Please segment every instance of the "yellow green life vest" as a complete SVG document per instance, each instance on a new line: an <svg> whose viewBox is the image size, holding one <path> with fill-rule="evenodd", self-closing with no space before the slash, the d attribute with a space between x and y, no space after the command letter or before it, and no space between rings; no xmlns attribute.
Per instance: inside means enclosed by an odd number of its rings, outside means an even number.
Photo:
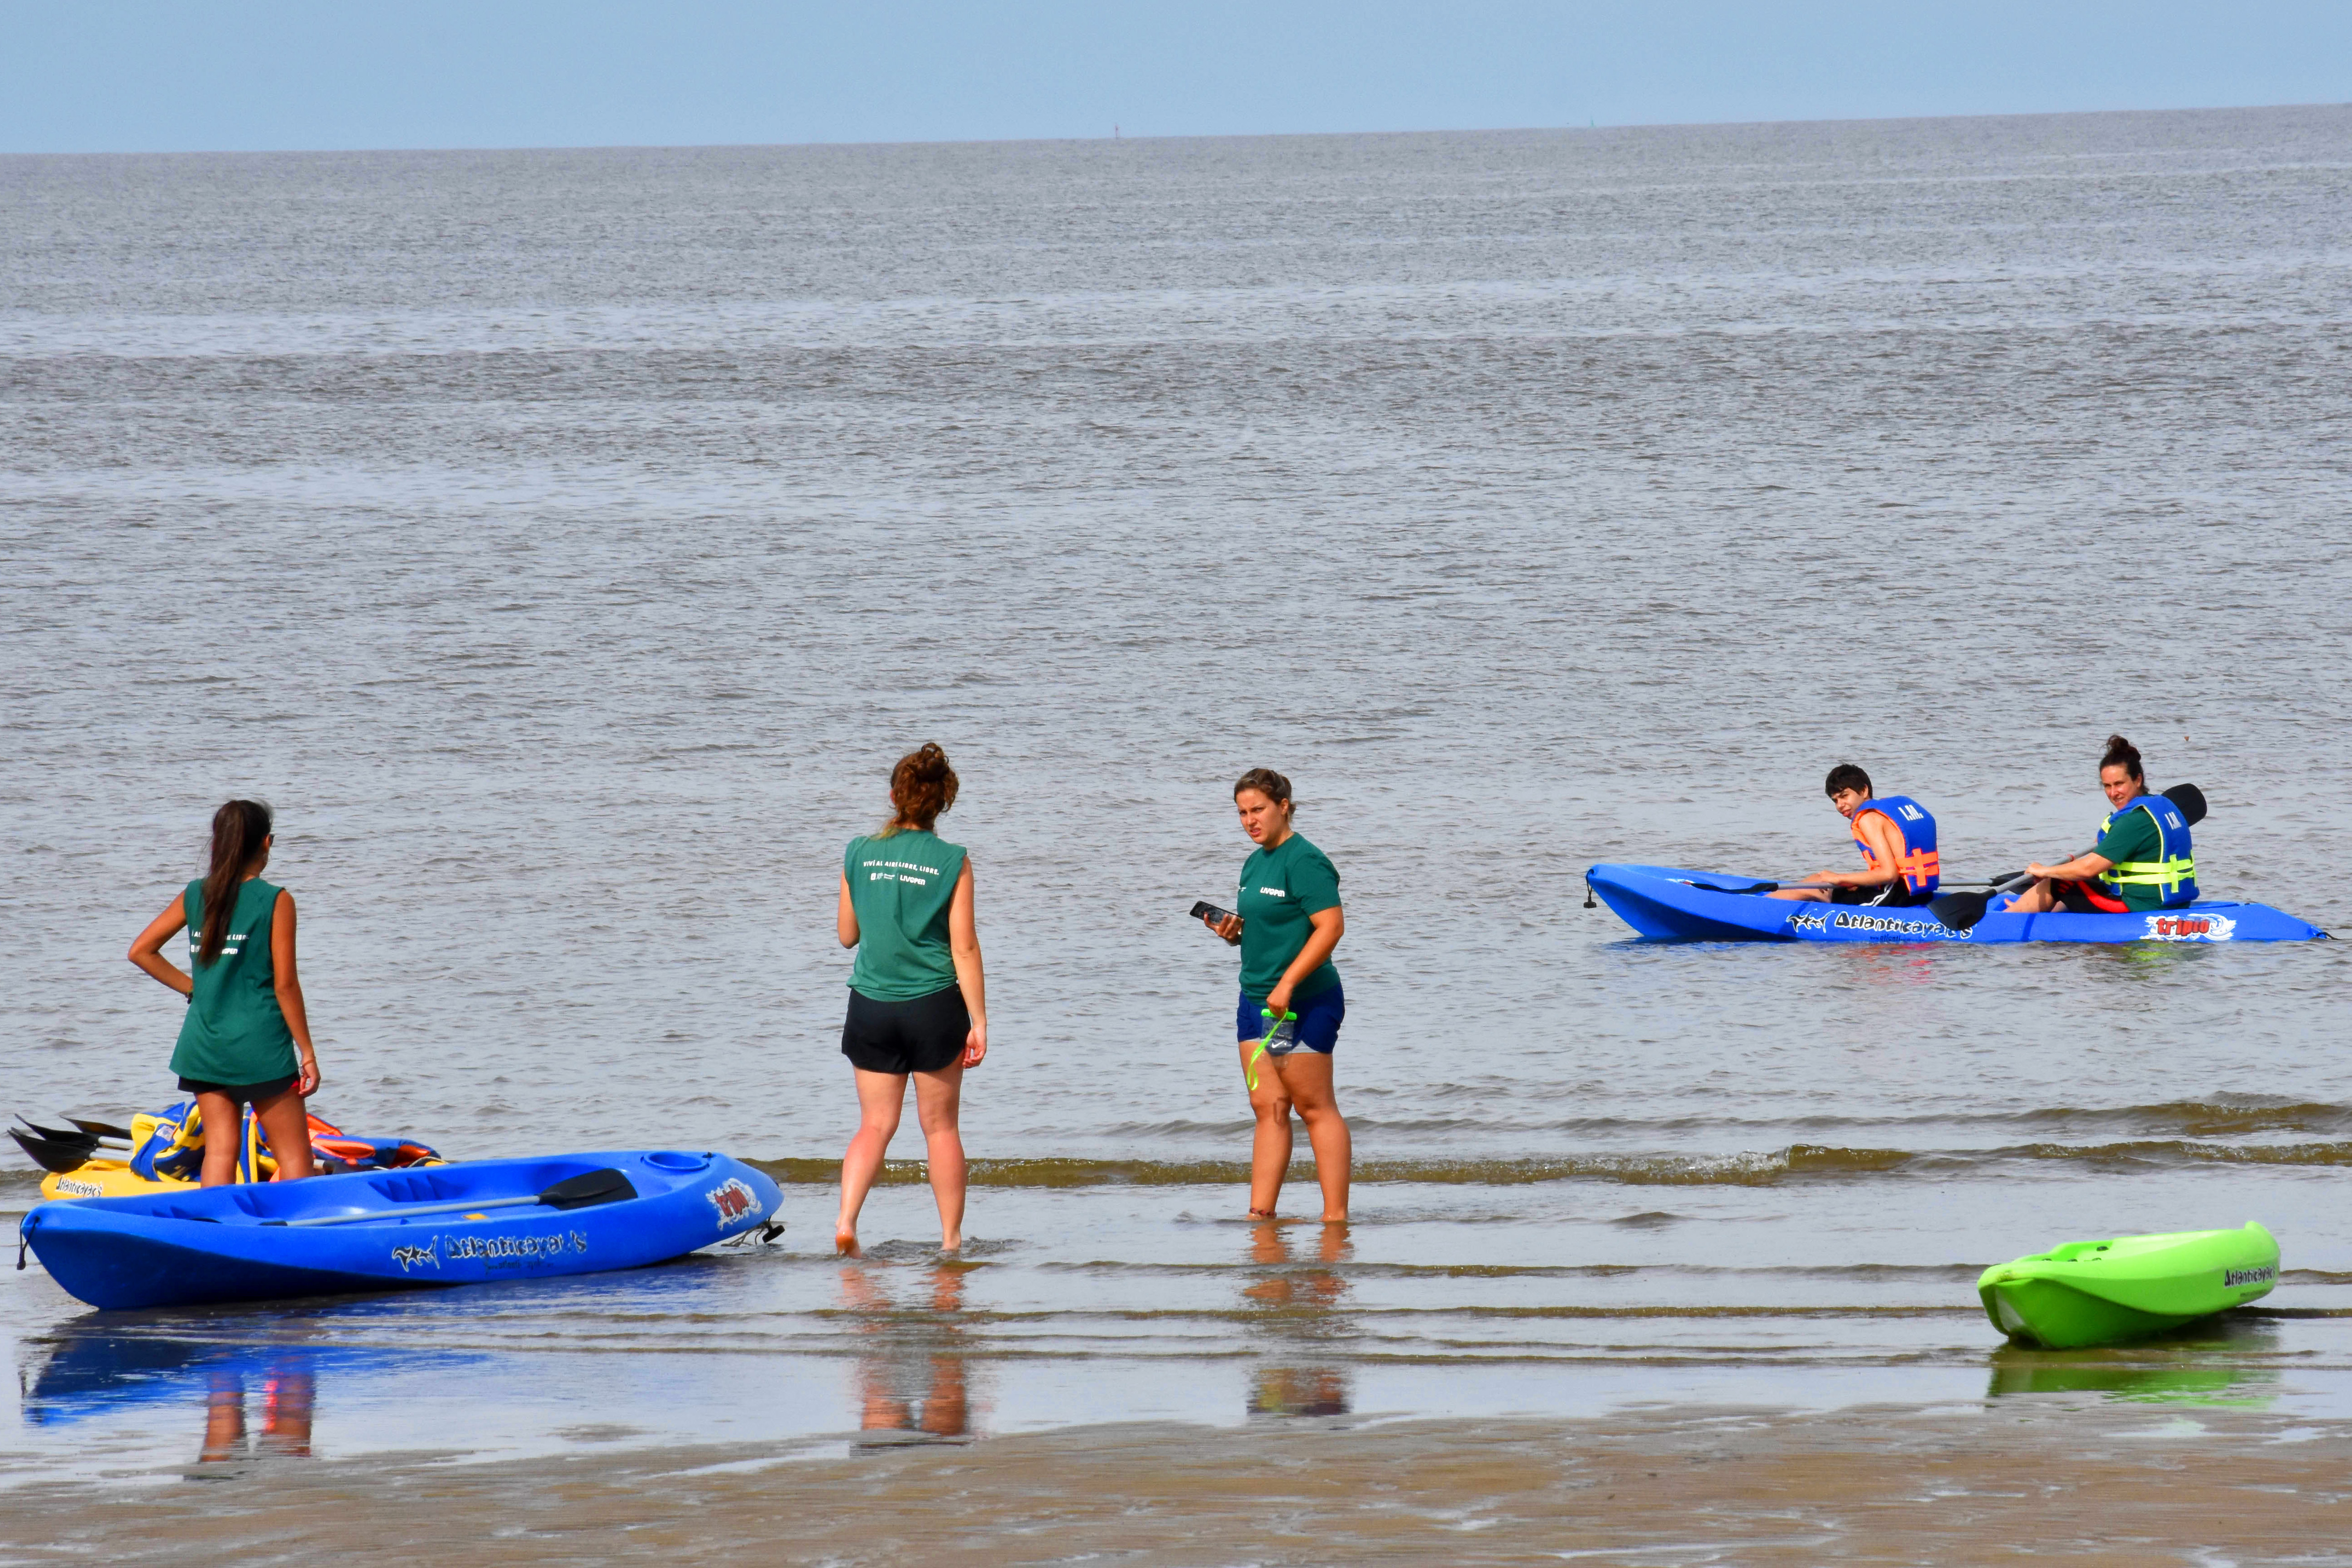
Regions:
<svg viewBox="0 0 2352 1568"><path fill-rule="evenodd" d="M2096 879L2118 897L2127 885L2156 889L2161 908L2184 907L2199 898L2189 824L2179 806L2160 795L2143 795L2107 816L2100 830L2103 839L2117 821L2134 811L2146 811L2157 827L2160 845L2157 859L2118 862Z"/></svg>

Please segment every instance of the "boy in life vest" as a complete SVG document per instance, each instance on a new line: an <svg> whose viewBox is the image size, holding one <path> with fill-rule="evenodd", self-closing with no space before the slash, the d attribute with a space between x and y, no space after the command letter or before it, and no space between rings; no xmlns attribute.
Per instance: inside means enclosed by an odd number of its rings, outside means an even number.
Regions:
<svg viewBox="0 0 2352 1568"><path fill-rule="evenodd" d="M1804 879L1832 887L1782 888L1768 895L1776 899L1886 907L1921 905L1935 897L1940 879L1937 831L1933 816L1916 802L1906 796L1874 797L1869 774L1853 763L1841 763L1828 772L1824 790L1835 808L1847 819L1855 843L1866 864L1861 871L1818 870Z"/></svg>

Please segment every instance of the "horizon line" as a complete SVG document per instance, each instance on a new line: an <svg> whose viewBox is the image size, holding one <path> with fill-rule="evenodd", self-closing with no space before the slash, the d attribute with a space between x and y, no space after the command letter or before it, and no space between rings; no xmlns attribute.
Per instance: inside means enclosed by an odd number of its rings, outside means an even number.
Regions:
<svg viewBox="0 0 2352 1568"><path fill-rule="evenodd" d="M2352 100L2286 102L2178 105L2157 108L2114 108L1878 116L1834 116L1778 120L1672 121L1551 125L1427 127L1378 130L1195 132L1014 137L927 138L832 141L416 144L404 146L246 147L89 150L67 152L0 150L0 159L163 158L239 156L336 156L442 153L451 153L665 152L762 150L1007 147L1133 142L1329 140L1340 138L1560 134L1624 132L1820 126L1892 125L1965 121L2005 121L2222 113L2249 110L2352 109Z"/></svg>

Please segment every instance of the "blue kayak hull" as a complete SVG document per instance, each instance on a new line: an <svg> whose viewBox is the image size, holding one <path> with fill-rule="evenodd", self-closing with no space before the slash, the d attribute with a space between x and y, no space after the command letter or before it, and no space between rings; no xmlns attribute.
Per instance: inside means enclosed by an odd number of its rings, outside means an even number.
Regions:
<svg viewBox="0 0 2352 1568"><path fill-rule="evenodd" d="M640 1150L467 1163L124 1197L46 1202L20 1220L20 1236L62 1288L95 1308L126 1309L422 1288L581 1274L656 1264L739 1235L775 1214L782 1194L767 1174L721 1153ZM404 1211L452 1203L483 1204L536 1194L570 1178L608 1169L625 1173L636 1196L564 1211L533 1203L427 1215ZM344 1223L308 1226L268 1223L332 1216Z"/></svg>
<svg viewBox="0 0 2352 1568"><path fill-rule="evenodd" d="M1718 890L1752 886L1758 879L1735 874L1626 864L1601 864L1588 871L1587 883L1599 898L1643 937L1689 941L1766 941L2003 944L2031 942L2109 943L2146 941L2196 943L2308 941L2326 936L2317 927L2266 905L2204 900L2179 909L2135 913L1988 914L1968 931L1948 929L1924 908L1877 909L1772 899L1759 893Z"/></svg>

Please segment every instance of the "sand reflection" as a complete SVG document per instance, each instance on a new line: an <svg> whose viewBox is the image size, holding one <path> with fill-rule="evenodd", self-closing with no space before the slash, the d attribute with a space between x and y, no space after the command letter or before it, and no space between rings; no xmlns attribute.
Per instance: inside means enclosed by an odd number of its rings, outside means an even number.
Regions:
<svg viewBox="0 0 2352 1568"><path fill-rule="evenodd" d="M272 1365L253 1380L258 1387L249 1387L247 1373L233 1365L215 1367L206 1377L205 1435L197 1463L213 1464L259 1457L310 1458L316 1378L307 1365ZM248 1405L257 1393L260 1426L257 1434L248 1433Z"/></svg>
<svg viewBox="0 0 2352 1568"><path fill-rule="evenodd" d="M972 1411L968 1378L968 1350L961 1316L967 1268L954 1263L921 1268L911 1282L890 1279L891 1271L863 1262L851 1262L841 1268L842 1297L861 1342L856 1363L861 1430L868 1442L956 1440L970 1436Z"/></svg>
<svg viewBox="0 0 2352 1568"><path fill-rule="evenodd" d="M1304 1228L1266 1221L1251 1226L1249 1261L1263 1269L1243 1291L1253 1331L1266 1354L1253 1377L1248 1410L1252 1416L1328 1416L1347 1414L1351 1408L1352 1386L1349 1371L1335 1362L1339 1342L1352 1334L1352 1325L1339 1311L1350 1287L1335 1268L1351 1255L1346 1226L1317 1226L1295 1246L1289 1232Z"/></svg>

